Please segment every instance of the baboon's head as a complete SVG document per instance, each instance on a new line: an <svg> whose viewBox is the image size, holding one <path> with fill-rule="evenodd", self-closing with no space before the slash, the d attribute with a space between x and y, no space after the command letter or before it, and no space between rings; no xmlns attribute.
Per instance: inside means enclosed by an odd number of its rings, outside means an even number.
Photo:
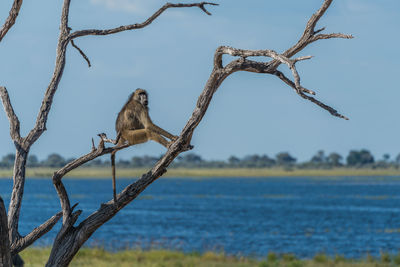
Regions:
<svg viewBox="0 0 400 267"><path fill-rule="evenodd" d="M148 105L148 95L146 91L146 90L139 88L135 90L133 98L137 101L141 103L143 106L147 107Z"/></svg>

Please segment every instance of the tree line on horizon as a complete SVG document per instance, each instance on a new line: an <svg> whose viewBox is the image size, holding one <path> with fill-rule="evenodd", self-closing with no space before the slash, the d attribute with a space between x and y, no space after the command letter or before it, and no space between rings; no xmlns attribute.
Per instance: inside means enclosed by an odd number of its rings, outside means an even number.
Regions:
<svg viewBox="0 0 400 267"><path fill-rule="evenodd" d="M396 168L400 168L400 154L392 160L389 154L384 154L381 160L376 160L369 150L363 149L359 150L351 150L345 159L340 154L333 152L327 155L322 149L313 155L310 160L304 162L300 162L288 152L280 152L273 158L265 154L261 155L255 154L242 157L231 156L226 160L205 160L199 155L192 153L188 153L180 157L170 166L177 168L179 167L184 168L269 168L278 167L308 169L324 169L340 167L351 167L388 168L392 167ZM27 167L44 167L59 168L74 160L74 158L66 159L58 154L54 153L49 155L46 159L40 160L34 155L29 156L27 162ZM152 167L161 157L149 156L133 156L131 160L121 159L115 163L116 165L123 168L129 168ZM0 168L10 168L14 165L15 154L8 154L3 156L0 162ZM110 166L110 160L97 159L90 162L85 165L87 167L106 167Z"/></svg>

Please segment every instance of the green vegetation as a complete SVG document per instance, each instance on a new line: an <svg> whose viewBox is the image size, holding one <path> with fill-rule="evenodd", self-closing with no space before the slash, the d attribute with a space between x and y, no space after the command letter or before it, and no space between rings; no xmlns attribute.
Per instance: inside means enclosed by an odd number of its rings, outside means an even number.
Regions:
<svg viewBox="0 0 400 267"><path fill-rule="evenodd" d="M290 169L280 168L192 168L170 168L163 177L190 177L194 178L219 177L316 177L323 177L327 178L332 177L359 176L400 176L400 169L391 168L385 169L353 168L312 169L300 169L294 168ZM111 167L100 167L96 168L90 167L84 167L72 171L65 177L74 178L111 178ZM51 178L54 172L58 168L27 168L27 177L32 178ZM121 168L117 170L117 177L127 177L131 178L139 177L148 171L148 168ZM0 169L0 178L10 178L12 175L12 169Z"/></svg>
<svg viewBox="0 0 400 267"><path fill-rule="evenodd" d="M71 266L122 267L134 266L149 267L163 266L164 267L188 266L199 267L284 267L319 267L323 266L336 267L381 267L398 266L400 263L400 255L394 256L387 254L383 254L379 259L369 256L361 260L350 260L340 256L332 257L322 254L316 255L313 259L305 260L298 259L292 254L287 254L279 255L274 253L270 253L263 259L257 259L246 257L228 256L223 253L207 252L203 254L197 253L184 253L175 251L159 250L142 251L138 250L129 250L113 253L105 251L102 249L92 249L84 248L79 251L77 255L71 263ZM34 266L44 266L50 252L50 248L29 248L21 253L27 267Z"/></svg>
<svg viewBox="0 0 400 267"><path fill-rule="evenodd" d="M358 151L354 150L350 151L344 164L342 156L334 152L327 155L322 150L317 152L309 161L299 163L287 152L278 153L275 158L271 158L266 155L251 155L240 158L233 156L226 160L204 160L198 155L191 153L187 153L179 157L172 163L165 176L170 177L261 177L300 176L373 176L400 176L400 155L390 161L390 155L386 154L377 162L368 150L363 149ZM52 154L40 162L35 155L29 156L27 164L27 177L51 177L52 173L74 159L65 159L57 154ZM160 157L144 156L140 157L136 156L129 160L120 159L117 163L118 177L139 177L146 172L158 161ZM66 176L73 177L110 177L111 173L109 160L96 159L71 172ZM15 155L9 153L0 160L0 177L11 177Z"/></svg>
<svg viewBox="0 0 400 267"><path fill-rule="evenodd" d="M212 177L334 177L357 176L400 176L400 169L366 169L346 168L322 169L293 169L289 170L281 168L259 168L255 169L245 168L228 168L224 169L198 168L194 169L184 168L172 168L162 177L197 177L201 178ZM87 167L74 170L65 177L74 178L107 178L111 177L111 171L110 167L106 168L89 168ZM56 168L29 168L27 171L27 177L34 178L51 178ZM144 173L146 173L150 169L140 168L125 168L123 169L117 169L117 173L118 177L139 177ZM0 169L0 178L8 178L12 176L12 169Z"/></svg>
<svg viewBox="0 0 400 267"><path fill-rule="evenodd" d="M287 152L278 153L273 159L267 155L250 155L240 158L232 156L225 160L205 160L200 156L193 153L186 153L179 157L171 164L171 168L262 168L267 168L302 169L328 169L346 167L355 168L382 169L393 168L400 169L400 153L395 159L391 159L389 154L384 154L382 159L376 161L370 151L364 149L360 150L351 150L346 158L345 162L340 154L333 152L326 155L324 151L319 151L307 161L298 163L296 159ZM59 168L74 160L73 158L67 159L58 154L52 153L45 159L40 161L35 155L29 155L27 162L27 167L39 168L42 167ZM131 160L120 159L116 163L119 168L147 168L153 166L161 157L148 156L132 157ZM109 159L103 160L99 158L84 164L85 167L101 168L110 166ZM7 169L13 166L15 154L9 154L2 157L0 161L0 168Z"/></svg>

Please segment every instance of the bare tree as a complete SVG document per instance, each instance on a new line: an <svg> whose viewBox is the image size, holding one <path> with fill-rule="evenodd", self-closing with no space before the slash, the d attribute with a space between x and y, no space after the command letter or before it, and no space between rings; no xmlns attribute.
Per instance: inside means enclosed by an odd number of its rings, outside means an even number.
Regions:
<svg viewBox="0 0 400 267"><path fill-rule="evenodd" d="M79 224L75 224L82 211L75 210L76 204L71 206L67 192L63 184L62 179L67 173L96 158L114 151L116 147L105 147L105 142L109 141L101 137L97 147L93 144L92 151L69 163L54 173L53 182L60 200L62 210L62 226L55 239L49 259L46 266L67 266L82 246L99 227L109 220L134 199L149 185L164 174L171 163L179 154L192 148L190 144L193 133L205 114L215 92L227 77L236 72L242 71L258 73L271 74L277 77L292 88L301 97L314 103L327 111L334 116L347 119L333 108L314 98L315 92L305 88L301 85L300 78L296 68L296 62L311 59L311 56L292 58L299 52L310 44L318 40L336 38L352 38L352 36L339 33L323 34L324 28L316 29L316 24L330 6L332 0L324 0L321 7L309 20L302 35L296 44L280 54L272 50L247 50L224 46L217 48L214 55L213 69L203 91L199 97L192 115L183 129L179 137L152 169L146 173L139 179L122 190L117 196L116 203L112 200L102 204L98 210L91 214ZM38 238L53 227L58 220L61 214L56 214L26 237L21 237L18 233L18 224L25 178L25 168L27 156L30 148L46 129L47 118L50 111L54 96L62 76L65 64L66 50L69 43L78 50L90 67L90 62L84 53L73 41L77 38L90 35L107 35L129 30L139 29L149 25L168 8L197 7L210 16L205 6L217 4L206 2L187 4L173 4L167 3L144 22L104 30L96 29L80 30L72 32L68 25L70 0L64 0L61 17L60 34L57 47L56 66L39 111L35 126L26 137L20 137L19 121L12 107L6 88L0 86L0 94L5 110L10 122L10 133L16 147L16 155L13 179L14 183L8 216L8 227L10 242L10 254L14 255L31 244ZM293 80L283 74L278 68L282 64L289 68L293 76ZM258 61L247 59L251 57L270 57L270 62ZM237 58L225 64L223 59L224 54ZM7 252L0 258L7 262ZM0 224L0 241L4 226Z"/></svg>
<svg viewBox="0 0 400 267"><path fill-rule="evenodd" d="M206 5L215 5L217 4L205 2L189 4L166 4L162 7L149 18L142 23L133 24L105 30L97 30L91 29L78 31L71 33L68 23L70 0L64 0L61 17L60 34L58 41L55 68L51 79L44 96L37 118L34 128L30 131L26 137L22 137L20 131L20 122L13 108L6 88L0 85L0 95L5 111L10 123L10 134L16 148L16 151L13 174L13 188L7 216L1 213L0 228L1 229L0 240L2 240L4 233L8 231L9 235L9 244L3 243L0 250L0 257L3 261L3 265L8 266L8 254L15 255L30 245L46 233L51 230L63 214L59 212L24 237L19 234L18 227L22 200L25 182L25 169L28 155L31 147L38 139L46 129L46 124L53 100L63 73L66 57L66 50L69 43L80 52L90 66L90 62L84 53L72 40L82 36L93 35L106 35L116 33L123 31L143 28L149 25L166 10L170 8L198 7L207 14L211 15L205 8ZM0 42L9 30L14 24L19 13L23 0L15 0L12 6L6 21L0 30ZM8 221L7 225L3 225L4 221ZM3 205L2 198L0 205ZM64 218L68 217L66 213Z"/></svg>
<svg viewBox="0 0 400 267"><path fill-rule="evenodd" d="M11 236L14 232L9 231L7 216L3 200L0 195L0 266L12 266L11 255L13 255L14 261L12 262L23 262L18 255L18 249L13 251L10 245ZM18 233L15 240L14 248L20 248L25 247L31 244L51 229L61 216L61 212L57 216L52 218L42 225L37 228L28 235L22 238ZM0 29L0 43L7 33L15 23L24 0L14 0L8 16L2 27ZM6 112L10 119L10 132L12 136L15 135L15 130L19 131L19 122L10 104L9 106L4 105ZM3 95L4 87L0 87L0 93L3 103L9 102L7 91ZM21 197L22 198L23 191L22 190Z"/></svg>

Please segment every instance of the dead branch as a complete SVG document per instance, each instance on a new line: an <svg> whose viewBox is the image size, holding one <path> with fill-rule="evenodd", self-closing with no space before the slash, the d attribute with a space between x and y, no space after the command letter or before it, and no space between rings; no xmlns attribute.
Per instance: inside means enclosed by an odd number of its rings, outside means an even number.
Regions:
<svg viewBox="0 0 400 267"><path fill-rule="evenodd" d="M324 14L331 4L333 0L325 0L323 4L319 10L311 16L302 35L297 43L293 46L285 51L283 55L290 58L296 54L309 44L319 39L316 34L326 29L324 27L320 29L315 30L316 25L319 20ZM328 34L329 38L325 38L323 39L336 38L341 38L350 39L354 36L338 33L335 34Z"/></svg>
<svg viewBox="0 0 400 267"><path fill-rule="evenodd" d="M66 165L62 168L57 171L53 174L53 183L59 196L61 204L63 215L63 226L65 225L69 226L72 225L69 219L74 207L72 209L69 199L68 194L61 180L65 175L71 171L92 160L103 155L111 153L117 150L124 149L130 145L117 146L109 148L104 148L104 141L101 137L99 144L97 148L92 148L91 152L76 159Z"/></svg>
<svg viewBox="0 0 400 267"><path fill-rule="evenodd" d="M329 106L328 106L312 97L306 95L301 93L302 92L298 92L299 95L305 99L306 99L316 104L322 108L326 110L331 113L331 115L341 118L346 119L344 120L349 120L347 117L339 113L338 112L338 111ZM295 89L296 91L296 87L294 83L294 82L287 78L282 72L278 71L277 71L273 74L275 75L291 87Z"/></svg>
<svg viewBox="0 0 400 267"><path fill-rule="evenodd" d="M336 38L350 39L354 36L340 33L324 34L318 34L326 28L315 30L316 24L329 7L333 0L325 0L322 6L316 13L312 15L308 22L302 35L296 44L288 49L283 53L279 55L275 52L271 50L247 50L228 48L223 46L217 49L214 58L214 70L218 70L221 74L220 80L222 81L231 74L238 71L242 71L272 74L277 76L296 91L301 97L314 103L327 111L334 116L348 120L347 117L339 113L333 108L312 97L305 95L304 93L315 95L314 91L302 87L300 83L300 77L295 67L295 63L300 60L308 59L311 57L302 57L295 59L289 59L310 44L318 40ZM280 64L286 64L290 69L294 77L294 82L290 81L283 73L277 70ZM267 62L260 62L246 59L250 56L268 56L274 58L274 60ZM241 57L240 59L232 61L224 67L223 65L222 58L223 54Z"/></svg>
<svg viewBox="0 0 400 267"><path fill-rule="evenodd" d="M49 232L62 216L62 212L59 212L50 218L45 222L41 225L35 228L32 232L27 235L23 237L20 237L16 242L11 245L11 254L14 255L20 252L32 244L41 237L48 232Z"/></svg>
<svg viewBox="0 0 400 267"><path fill-rule="evenodd" d="M123 31L130 30L140 29L145 27L149 25L165 11L170 8L178 8L197 7L199 8L208 15L212 14L206 10L205 5L211 5L218 6L218 4L209 2L203 2L199 3L184 4L180 3L175 4L171 3L167 3L158 10L151 16L148 19L141 23L132 24L104 30L93 29L81 30L74 32L70 34L69 39L74 39L78 37L90 35L106 35L118 33Z"/></svg>
<svg viewBox="0 0 400 267"><path fill-rule="evenodd" d="M80 54L88 64L89 69L91 67L91 63L89 59L83 51L75 44L73 40L71 40L71 45L76 49L77 49Z"/></svg>
<svg viewBox="0 0 400 267"><path fill-rule="evenodd" d="M305 56L293 59L288 58L283 54L279 54L272 50L250 50L236 49L231 47L221 46L216 50L214 58L214 70L218 70L223 80L234 72L241 71L272 74L277 76L287 84L293 88L297 94L303 98L312 102L329 112L333 115L347 120L348 118L340 114L333 108L312 97L305 95L304 93L315 95L315 92L300 85L300 77L295 66L296 63L300 61L310 59L312 56ZM282 72L275 70L281 64L286 64L290 69L295 80L294 83L284 76ZM232 61L224 67L222 60L222 56L225 54L240 57L240 59ZM268 62L259 62L246 59L251 56L252 57L266 56L275 59Z"/></svg>
<svg viewBox="0 0 400 267"><path fill-rule="evenodd" d="M23 2L23 0L14 0L13 4L9 13L9 15L6 20L4 24L0 29L0 43L2 40L9 30L15 23L16 19L18 15Z"/></svg>
<svg viewBox="0 0 400 267"><path fill-rule="evenodd" d="M286 64L292 72L295 79L295 87L296 91L303 91L304 88L300 86L300 77L294 64L300 61L310 59L313 57L309 56L305 56L297 58L292 60L272 50L250 50L236 49L232 47L222 46L217 49L217 53L222 57L223 54L227 54L233 56L237 56L243 58L244 61L248 57L257 57L261 56L273 58L281 63ZM304 91L309 92L311 91L306 89ZM222 69L222 64L218 66Z"/></svg>
<svg viewBox="0 0 400 267"><path fill-rule="evenodd" d="M20 143L21 139L20 132L20 123L18 118L11 104L7 89L4 87L0 87L0 97L2 101L4 109L9 120L10 124L10 134L13 141L17 143Z"/></svg>

